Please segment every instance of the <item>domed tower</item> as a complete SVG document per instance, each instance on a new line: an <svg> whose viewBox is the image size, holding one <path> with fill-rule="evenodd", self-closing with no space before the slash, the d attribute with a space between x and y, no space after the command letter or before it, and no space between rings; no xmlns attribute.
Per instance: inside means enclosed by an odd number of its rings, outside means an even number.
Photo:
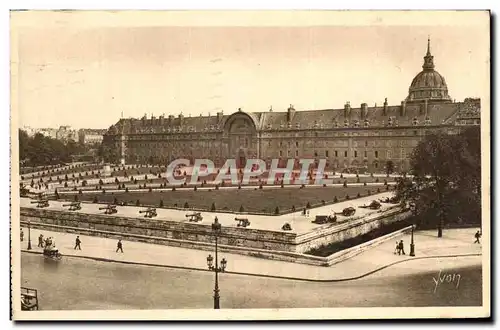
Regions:
<svg viewBox="0 0 500 330"><path fill-rule="evenodd" d="M415 102L433 101L451 102L451 98L448 94L448 90L447 85L443 76L434 70L434 66L433 57L430 51L430 38L428 38L427 52L424 58L423 70L414 77L409 89L409 94L406 101L410 103Z"/></svg>

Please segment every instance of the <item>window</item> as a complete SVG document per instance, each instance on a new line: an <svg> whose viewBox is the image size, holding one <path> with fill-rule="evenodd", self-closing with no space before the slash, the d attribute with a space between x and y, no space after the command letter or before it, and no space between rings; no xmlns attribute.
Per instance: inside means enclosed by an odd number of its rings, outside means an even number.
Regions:
<svg viewBox="0 0 500 330"><path fill-rule="evenodd" d="M378 151L375 151L375 158L378 158Z"/></svg>
<svg viewBox="0 0 500 330"><path fill-rule="evenodd" d="M318 152L315 151L314 154L315 157L318 157Z"/></svg>
<svg viewBox="0 0 500 330"><path fill-rule="evenodd" d="M367 158L367 151L364 151L364 157Z"/></svg>
<svg viewBox="0 0 500 330"><path fill-rule="evenodd" d="M401 149L401 158L404 159L406 158L406 154L405 149Z"/></svg>
<svg viewBox="0 0 500 330"><path fill-rule="evenodd" d="M391 150L387 150L386 153L386 158L388 159L392 158L392 154Z"/></svg>
<svg viewBox="0 0 500 330"><path fill-rule="evenodd" d="M348 153L346 150L344 153L344 157L348 157Z"/></svg>
<svg viewBox="0 0 500 330"><path fill-rule="evenodd" d="M295 143L296 147L299 147L299 142L297 142Z"/></svg>
<svg viewBox="0 0 500 330"><path fill-rule="evenodd" d="M283 155L283 153L280 149L279 154L279 156L282 157Z"/></svg>
<svg viewBox="0 0 500 330"><path fill-rule="evenodd" d="M298 157L299 155L299 153L297 149L295 152L295 157Z"/></svg>
<svg viewBox="0 0 500 330"><path fill-rule="evenodd" d="M365 141L365 147L368 147L368 141Z"/></svg>
<svg viewBox="0 0 500 330"><path fill-rule="evenodd" d="M280 141L279 146L282 147L283 145L282 141Z"/></svg>
<svg viewBox="0 0 500 330"><path fill-rule="evenodd" d="M414 132L415 137L417 134L418 136L418 131L416 129Z"/></svg>
<svg viewBox="0 0 500 330"><path fill-rule="evenodd" d="M271 141L269 141L268 144L269 148L271 145Z"/></svg>
<svg viewBox="0 0 500 330"><path fill-rule="evenodd" d="M355 152L354 150L354 157L357 158L357 154L358 155L356 150Z"/></svg>
<svg viewBox="0 0 500 330"><path fill-rule="evenodd" d="M338 151L336 151L334 153L336 158L337 156L338 158Z"/></svg>
<svg viewBox="0 0 500 330"><path fill-rule="evenodd" d="M290 157L290 150L287 150L287 157Z"/></svg>
<svg viewBox="0 0 500 330"><path fill-rule="evenodd" d="M375 165L375 168L378 168L378 163L373 164Z"/></svg>
<svg viewBox="0 0 500 330"><path fill-rule="evenodd" d="M325 152L325 157L329 157L329 153L327 149Z"/></svg>

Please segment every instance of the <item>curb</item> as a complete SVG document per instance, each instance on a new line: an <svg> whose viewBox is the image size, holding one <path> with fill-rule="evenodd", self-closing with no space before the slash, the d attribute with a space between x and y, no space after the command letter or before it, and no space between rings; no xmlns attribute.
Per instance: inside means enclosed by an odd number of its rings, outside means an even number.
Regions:
<svg viewBox="0 0 500 330"><path fill-rule="evenodd" d="M483 255L480 253L473 253L469 254L448 255L436 256L416 257L397 261L380 267L361 275L347 278L333 279L318 279L294 277L289 277L273 275L225 271L225 274L270 278L276 279L309 282L331 283L338 282L343 282L357 280L368 276L385 269L398 264L415 260L429 259L452 258L479 256ZM201 268L181 266L166 265L147 263L128 261L123 261L105 258L86 256L64 255L68 257L86 259L104 262L111 262L130 265L136 265L152 267L158 267L174 269L209 272L214 272L211 270ZM43 254L43 252L37 251L30 251L22 249L21 252L36 254Z"/></svg>

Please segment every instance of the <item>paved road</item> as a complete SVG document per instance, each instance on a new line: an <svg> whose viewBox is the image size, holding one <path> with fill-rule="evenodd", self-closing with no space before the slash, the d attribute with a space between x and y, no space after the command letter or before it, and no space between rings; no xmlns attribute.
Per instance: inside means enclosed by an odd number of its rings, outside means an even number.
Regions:
<svg viewBox="0 0 500 330"><path fill-rule="evenodd" d="M479 306L482 300L481 283L481 266L459 268L460 260L443 260L439 262L432 260L414 260L411 269L404 263L388 268L368 277L356 281L329 283L304 282L238 275L221 274L221 308L262 308L367 307L460 306ZM46 261L39 255L22 253L22 285L39 289L41 310L52 310L147 309L198 308L212 308L213 274L208 272L190 271L93 261L66 257L59 265ZM447 283L446 279L436 287L433 277L437 279L440 269L442 275L455 273L460 274L460 282ZM415 263L419 263L424 272L414 273Z"/></svg>

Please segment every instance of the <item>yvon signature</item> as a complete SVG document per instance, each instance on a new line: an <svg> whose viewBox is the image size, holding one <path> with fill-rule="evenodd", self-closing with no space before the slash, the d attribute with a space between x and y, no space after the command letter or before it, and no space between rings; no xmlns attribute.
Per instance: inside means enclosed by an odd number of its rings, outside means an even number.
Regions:
<svg viewBox="0 0 500 330"><path fill-rule="evenodd" d="M460 284L461 276L460 274L456 273L450 273L444 272L440 270L437 278L433 277L433 281L435 285L434 289L434 293L436 293L438 286L443 285L441 284L451 285L455 286L456 289L458 289Z"/></svg>

